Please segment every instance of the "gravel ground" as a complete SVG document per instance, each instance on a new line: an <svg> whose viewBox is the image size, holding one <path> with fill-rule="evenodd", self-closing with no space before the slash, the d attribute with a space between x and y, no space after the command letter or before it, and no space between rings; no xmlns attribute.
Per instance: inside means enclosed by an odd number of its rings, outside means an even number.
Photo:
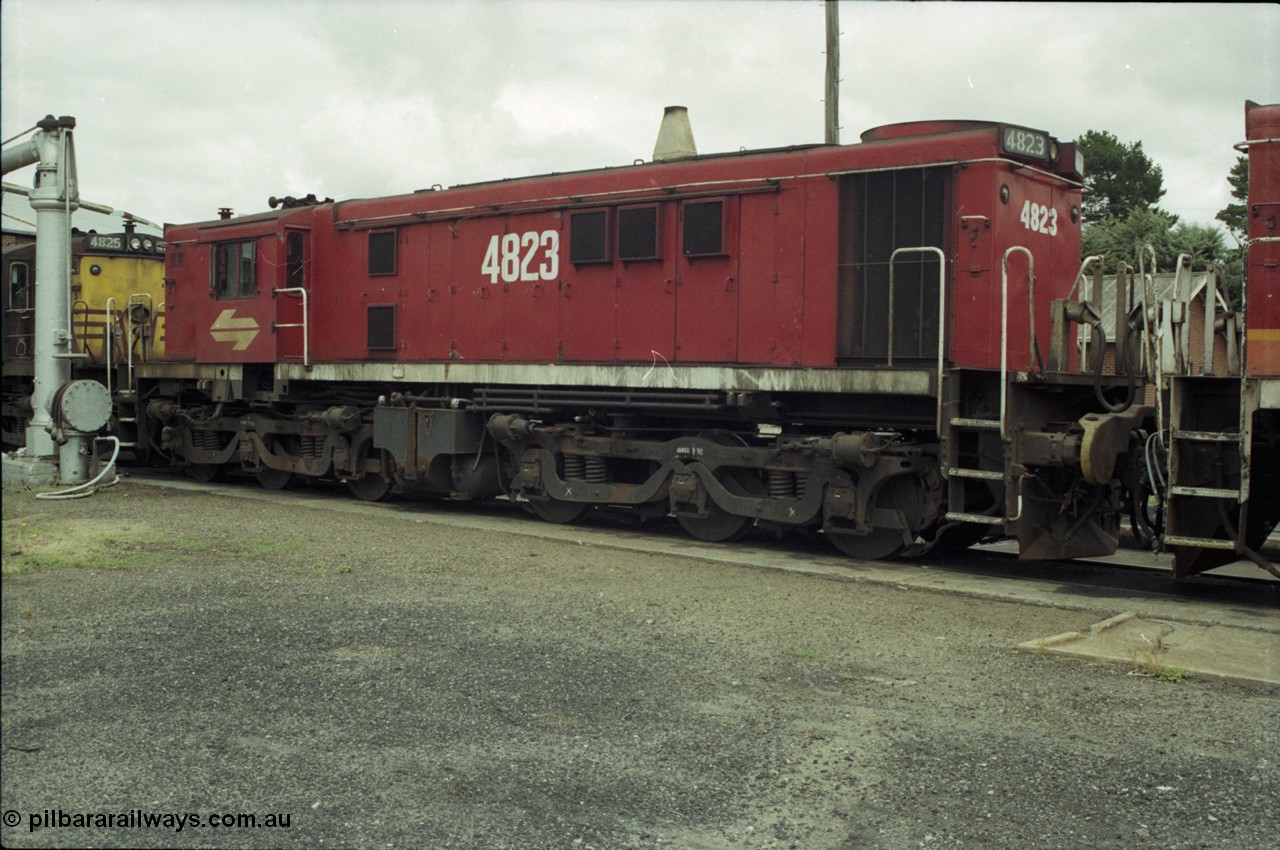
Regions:
<svg viewBox="0 0 1280 850"><path fill-rule="evenodd" d="M4 502L2 801L5 847L852 848L1260 848L1280 840L1278 689L1191 678L1177 682L1133 675L1130 668L1014 651L1017 642L1087 627L1106 613L996 602L558 541L124 483L89 499L53 503L7 493ZM254 814L259 827L209 825L222 814ZM140 818L167 815L157 826L134 826ZM288 816L288 827L264 827L272 816Z"/></svg>

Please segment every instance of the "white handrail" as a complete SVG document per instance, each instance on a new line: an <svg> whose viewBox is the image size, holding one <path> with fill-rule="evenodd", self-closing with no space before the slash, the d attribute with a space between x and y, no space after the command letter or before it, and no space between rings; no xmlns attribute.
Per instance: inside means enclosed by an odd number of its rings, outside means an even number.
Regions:
<svg viewBox="0 0 1280 850"><path fill-rule="evenodd" d="M889 262L889 310L888 365L892 366L893 351L894 269L894 260L901 253L935 253L939 260L938 330L937 371L938 376L937 387L938 404L936 418L936 430L940 435L942 430L943 404L943 375L944 367L946 315L946 268L945 253L939 248L934 246L901 247L892 253Z"/></svg>
<svg viewBox="0 0 1280 850"><path fill-rule="evenodd" d="M302 323L273 323L273 328L301 327L303 335L303 364L305 368L310 368L309 356L308 312L307 301L307 290L302 287L292 287L288 288L273 289L273 294L296 294L301 297L302 315Z"/></svg>
<svg viewBox="0 0 1280 850"><path fill-rule="evenodd" d="M1000 432L1002 440L1007 439L1006 413L1007 405L1008 339L1008 261L1011 254L1016 251L1026 254L1029 264L1029 289L1028 293L1030 322L1030 335L1031 350L1028 357L1032 357L1036 346L1035 334L1034 289L1034 257L1029 249L1023 246L1011 246L1004 253L1002 260L1002 325L1000 400Z"/></svg>
<svg viewBox="0 0 1280 850"><path fill-rule="evenodd" d="M1079 300L1083 302L1092 302L1101 296L1101 292L1095 290L1092 285L1093 281L1089 281L1087 296L1084 288L1080 285L1086 281L1085 272L1089 265L1096 264L1095 276L1099 281L1103 269L1102 262L1104 258L1100 255L1092 255L1085 258L1082 262L1075 281L1067 296L1068 299L1074 299L1079 292ZM1078 368L1082 373L1088 371L1088 347L1091 341L1091 336L1082 324L1078 329L1077 338Z"/></svg>

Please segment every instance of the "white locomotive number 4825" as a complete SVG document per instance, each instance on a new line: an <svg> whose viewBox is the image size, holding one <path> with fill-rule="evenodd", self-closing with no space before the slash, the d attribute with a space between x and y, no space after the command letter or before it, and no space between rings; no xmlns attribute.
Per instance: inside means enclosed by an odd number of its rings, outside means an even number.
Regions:
<svg viewBox="0 0 1280 850"><path fill-rule="evenodd" d="M1028 230L1056 237L1058 231L1057 224L1057 210L1049 207L1026 201L1020 215L1020 220Z"/></svg>
<svg viewBox="0 0 1280 850"><path fill-rule="evenodd" d="M526 281L534 282L556 280L559 273L559 233L555 229L539 232L534 231L495 235L491 238L481 266L481 275L488 275L490 283Z"/></svg>

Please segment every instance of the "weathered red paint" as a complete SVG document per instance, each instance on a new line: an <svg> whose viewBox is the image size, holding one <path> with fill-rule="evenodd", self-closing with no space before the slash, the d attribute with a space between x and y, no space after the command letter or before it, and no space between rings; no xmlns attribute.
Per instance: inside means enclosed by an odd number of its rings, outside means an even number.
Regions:
<svg viewBox="0 0 1280 850"><path fill-rule="evenodd" d="M1249 143L1248 237L1251 243L1248 250L1246 279L1247 337L1246 343L1247 373L1252 376L1280 377L1280 242L1273 240L1280 239L1280 104L1263 106L1246 103L1246 137Z"/></svg>
<svg viewBox="0 0 1280 850"><path fill-rule="evenodd" d="M301 330L272 326L300 322L300 300L272 293L285 286L285 239L290 228L307 232L308 343L311 362L444 361L553 363L668 362L835 368L841 173L937 166L950 170L946 209L948 360L958 367L999 368L1001 357L1001 267L1006 248L1023 244L1035 254L1037 333L1044 349L1049 338L1048 303L1069 291L1079 264L1078 186L1043 169L1015 165L999 153L998 125L976 122L928 122L873 131L862 144L767 151L519 179L369 200L352 200L235 219L169 227L168 359L215 363L294 362L301 358ZM569 260L571 212L657 203L662 258L574 265ZM558 233L559 267L555 278L493 283L481 270L493 236ZM256 240L258 288L250 297L217 299L209 287L211 246L247 237ZM679 253L682 203L689 198L722 199L725 211L722 255L689 258ZM1009 366L1030 369L1027 262L1018 254L1010 260ZM365 311L379 304L395 308L394 348L369 350ZM393 274L370 275L367 251L371 231L395 233L396 265ZM1056 211L1056 236L1029 230L1018 216L1027 200ZM535 270L546 257L536 251L528 261ZM252 322L259 332L237 349L245 337Z"/></svg>

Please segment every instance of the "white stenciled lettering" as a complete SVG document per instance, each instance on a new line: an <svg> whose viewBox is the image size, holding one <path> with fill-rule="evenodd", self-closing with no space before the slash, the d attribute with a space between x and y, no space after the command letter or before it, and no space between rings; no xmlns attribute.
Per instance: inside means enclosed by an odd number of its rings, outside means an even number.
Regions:
<svg viewBox="0 0 1280 850"><path fill-rule="evenodd" d="M523 281L527 282L554 281L559 275L559 234L556 230L518 232L492 235L481 265L481 274L487 276L490 283Z"/></svg>
<svg viewBox="0 0 1280 850"><path fill-rule="evenodd" d="M1025 201L1020 216L1020 220L1028 230L1052 236L1056 236L1058 232L1057 221L1057 209Z"/></svg>

